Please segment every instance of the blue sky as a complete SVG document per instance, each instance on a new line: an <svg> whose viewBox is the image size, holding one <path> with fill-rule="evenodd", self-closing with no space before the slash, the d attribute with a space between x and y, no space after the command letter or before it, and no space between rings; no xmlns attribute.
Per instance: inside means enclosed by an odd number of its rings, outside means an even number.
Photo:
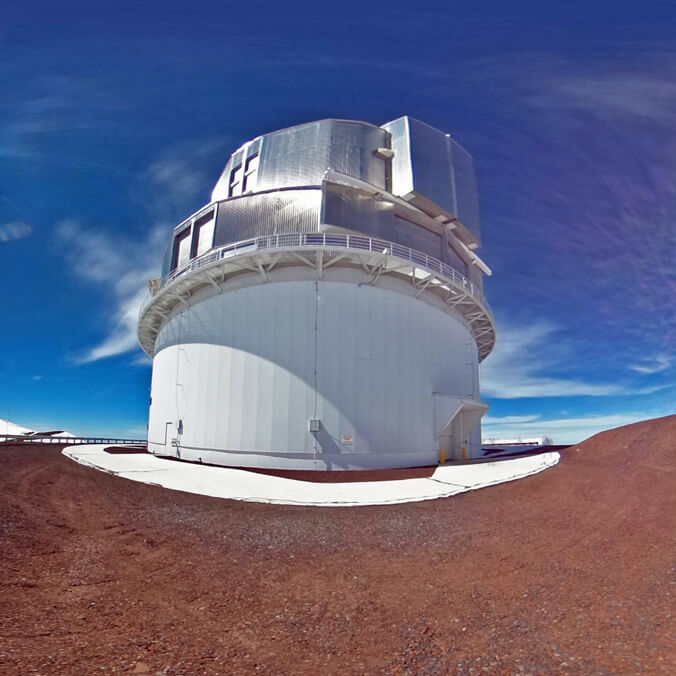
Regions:
<svg viewBox="0 0 676 676"><path fill-rule="evenodd" d="M485 286L498 323L498 347L482 368L483 398L491 404L484 435L552 434L559 443L574 442L598 430L676 411L676 113L676 5L672 2L524 2L350 3L231 3L227 2L93 3L18 3L4 10L0 31L0 247L3 331L0 335L0 417L31 427L65 428L77 433L144 437L151 367L134 338L136 314L148 278L155 276L171 228L206 201L232 149L262 132L324 117L354 118L381 123L407 113L451 133L474 155L479 184L484 245L480 253L495 273Z"/></svg>

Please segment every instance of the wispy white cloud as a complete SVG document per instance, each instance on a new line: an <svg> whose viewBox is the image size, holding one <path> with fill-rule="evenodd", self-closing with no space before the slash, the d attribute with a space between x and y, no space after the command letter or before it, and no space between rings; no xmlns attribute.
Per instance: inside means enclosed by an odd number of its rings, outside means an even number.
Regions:
<svg viewBox="0 0 676 676"><path fill-rule="evenodd" d="M68 250L67 256L71 268L81 279L96 283L110 290L114 297L114 306L108 334L101 342L77 357L77 363L85 363L124 353L138 348L136 329L139 309L147 293L146 281L159 275L159 254L163 249L169 228L164 225L155 226L144 238L134 239L86 228L74 221L64 221L57 226L57 237Z"/></svg>
<svg viewBox="0 0 676 676"><path fill-rule="evenodd" d="M660 72L601 72L597 74L560 77L549 79L550 88L542 93L537 100L543 105L551 105L555 100L557 105L593 112L598 115L632 116L658 123L667 122L671 124L673 120L673 112L676 105L676 84L673 68Z"/></svg>
<svg viewBox="0 0 676 676"><path fill-rule="evenodd" d="M27 237L32 234L33 228L30 224L20 221L15 221L2 224L0 224L0 242L9 242Z"/></svg>
<svg viewBox="0 0 676 676"><path fill-rule="evenodd" d="M557 444L575 444L593 435L606 430L673 413L675 411L663 410L657 410L648 412L634 412L548 419L537 419L529 422L525 421L519 425L504 424L498 419L485 419L482 424L484 438L522 438L548 436Z"/></svg>
<svg viewBox="0 0 676 676"><path fill-rule="evenodd" d="M110 125L110 115L127 107L127 103L121 98L113 95L108 88L100 86L98 81L80 73L77 77L63 74L49 75L39 74L25 81L25 87L18 93L9 92L0 104L0 116L5 118L4 131L12 137L23 138L79 130L99 129Z"/></svg>
<svg viewBox="0 0 676 676"><path fill-rule="evenodd" d="M137 348L136 325L140 308L146 293L142 285L137 293L127 297L118 297L118 305L115 312L115 322L108 336L98 345L92 348L78 360L82 363L85 363L120 354ZM139 283L143 277L147 277L147 273L142 273L139 277Z"/></svg>
<svg viewBox="0 0 676 676"><path fill-rule="evenodd" d="M556 327L545 322L536 322L523 326L514 326L501 322L498 339L494 352L481 367L481 380L483 392L488 396L507 399L534 397L593 396L606 396L624 393L624 388L617 384L594 383L572 378L553 377L547 374L557 371L567 358L565 348L557 337Z"/></svg>
<svg viewBox="0 0 676 676"><path fill-rule="evenodd" d="M146 281L159 275L161 258L172 228L167 224L157 225L143 237L134 237L124 233L87 228L74 220L58 223L57 237L67 250L70 266L77 276L111 290L116 298L111 328L105 339L78 357L76 361L85 363L124 353L138 348L136 329L139 309L146 295ZM201 202L206 202L210 186L214 185L217 177L213 169L216 154L224 164L222 156L223 138L180 143L165 150L136 180L139 186L147 192L147 200L154 205L153 211L170 222L186 217ZM139 354L132 363L142 365L151 363Z"/></svg>
<svg viewBox="0 0 676 676"><path fill-rule="evenodd" d="M661 354L651 360L647 360L640 364L629 365L630 369L641 374L653 374L662 372L667 370L671 367L672 357L666 354Z"/></svg>
<svg viewBox="0 0 676 676"><path fill-rule="evenodd" d="M594 382L574 377L564 377L556 375L570 370L570 364L579 359L556 327L550 323L539 321L524 325L514 325L501 321L495 350L481 366L481 378L482 390L487 396L504 399L547 397L593 396L598 397L629 395L647 395L673 387L668 383L659 383L647 385L636 385L629 382ZM661 355L655 363L631 368L641 373L657 373L667 369L671 362Z"/></svg>
<svg viewBox="0 0 676 676"><path fill-rule="evenodd" d="M205 188L209 183L208 178L191 162L182 157L175 157L167 156L153 162L143 175L156 187L165 191L177 192L184 197L193 197Z"/></svg>
<svg viewBox="0 0 676 676"><path fill-rule="evenodd" d="M147 186L150 193L160 197L160 202L179 211L182 216L187 216L182 212L192 204L193 209L196 201L206 201L211 189L216 183L218 176L228 157L227 150L236 140L220 138L214 138L188 141L167 147L163 153L152 162L140 177Z"/></svg>
<svg viewBox="0 0 676 676"><path fill-rule="evenodd" d="M482 425L508 425L528 423L536 421L540 419L540 415L511 415L509 416L494 417L492 416L485 416L482 420Z"/></svg>

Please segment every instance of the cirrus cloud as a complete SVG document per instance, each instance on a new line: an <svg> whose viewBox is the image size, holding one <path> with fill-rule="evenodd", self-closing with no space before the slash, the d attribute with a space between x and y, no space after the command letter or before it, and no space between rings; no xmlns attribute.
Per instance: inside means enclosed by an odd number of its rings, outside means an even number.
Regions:
<svg viewBox="0 0 676 676"><path fill-rule="evenodd" d="M30 224L20 221L16 221L5 223L0 225L0 242L8 242L24 238L29 236L33 233L33 228Z"/></svg>
<svg viewBox="0 0 676 676"><path fill-rule="evenodd" d="M146 284L147 280L157 276L159 272L159 252L164 246L168 228L164 225L157 225L143 237L136 239L114 236L108 232L85 227L73 220L67 220L57 225L57 237L62 244L67 246L67 257L72 270L81 279L97 283L112 292L114 299L112 319L105 338L76 358L76 363L86 363L121 354L138 348L136 329L139 310L147 293Z"/></svg>

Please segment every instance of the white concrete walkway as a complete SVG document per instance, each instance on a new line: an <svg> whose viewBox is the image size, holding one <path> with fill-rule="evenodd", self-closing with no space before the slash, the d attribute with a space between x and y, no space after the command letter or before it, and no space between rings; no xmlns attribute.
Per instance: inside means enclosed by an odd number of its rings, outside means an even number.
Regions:
<svg viewBox="0 0 676 676"><path fill-rule="evenodd" d="M244 470L187 463L161 458L148 454L109 454L104 451L104 445L66 447L62 453L79 463L129 479L180 491L222 498L266 503L325 506L349 506L394 504L443 498L476 489L522 478L558 464L560 456L557 452L467 465L447 465L438 467L431 477L369 482L317 483L266 475Z"/></svg>

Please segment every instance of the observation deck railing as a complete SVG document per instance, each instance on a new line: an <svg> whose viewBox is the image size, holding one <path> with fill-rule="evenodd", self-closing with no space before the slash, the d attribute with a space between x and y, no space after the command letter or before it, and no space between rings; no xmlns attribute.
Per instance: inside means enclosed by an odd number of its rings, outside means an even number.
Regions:
<svg viewBox="0 0 676 676"><path fill-rule="evenodd" d="M221 260L246 254L287 249L345 249L389 255L406 261L440 275L450 280L485 307L489 307L481 290L462 274L447 264L431 256L416 250L390 241L358 235L325 233L295 233L264 236L241 241L211 250L191 260L162 278L152 289L151 293L140 309L140 315L159 291L178 278Z"/></svg>
<svg viewBox="0 0 676 676"><path fill-rule="evenodd" d="M28 444L33 443L70 445L93 444L118 444L141 445L147 444L147 440L117 438L103 437L74 437L39 435L40 434L30 435L0 434L0 444L5 443Z"/></svg>

